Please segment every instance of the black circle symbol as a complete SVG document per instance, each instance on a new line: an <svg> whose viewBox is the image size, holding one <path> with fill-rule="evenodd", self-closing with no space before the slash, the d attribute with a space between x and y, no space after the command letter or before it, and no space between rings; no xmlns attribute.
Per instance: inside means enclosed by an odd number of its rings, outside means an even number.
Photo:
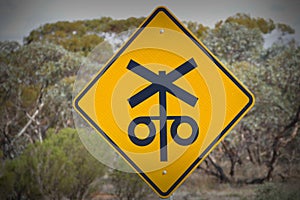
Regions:
<svg viewBox="0 0 300 200"><path fill-rule="evenodd" d="M138 117L131 121L128 127L128 134L131 141L135 144L139 146L145 146L149 144L154 140L156 131L154 124L151 119L150 117ZM149 131L149 134L147 138L143 139L139 139L135 134L135 129L138 124L144 124L148 127Z"/></svg>
<svg viewBox="0 0 300 200"><path fill-rule="evenodd" d="M183 146L187 146L193 143L197 138L199 134L199 129L197 123L191 118L187 116L182 116L175 119L171 126L171 133L172 137L176 143ZM178 134L178 128L181 123L186 123L190 125L192 129L192 133L191 133L190 137L186 138L181 138Z"/></svg>

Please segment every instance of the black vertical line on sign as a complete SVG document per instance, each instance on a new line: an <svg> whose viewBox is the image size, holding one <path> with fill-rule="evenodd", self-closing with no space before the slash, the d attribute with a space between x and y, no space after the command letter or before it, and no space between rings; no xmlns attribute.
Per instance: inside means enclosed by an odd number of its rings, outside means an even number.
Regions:
<svg viewBox="0 0 300 200"><path fill-rule="evenodd" d="M163 161L167 161L168 159L167 151L168 153L167 146L167 113L166 108L167 110L166 97L167 89L162 85L160 85L159 95L159 99L160 109L159 108L160 114L159 112L160 118L160 160ZM166 76L166 72L164 71L160 71L159 74L160 77Z"/></svg>

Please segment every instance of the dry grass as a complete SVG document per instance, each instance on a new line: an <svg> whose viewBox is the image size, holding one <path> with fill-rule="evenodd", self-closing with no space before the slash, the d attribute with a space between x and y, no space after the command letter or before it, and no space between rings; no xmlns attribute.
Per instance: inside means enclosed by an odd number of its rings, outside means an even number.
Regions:
<svg viewBox="0 0 300 200"><path fill-rule="evenodd" d="M203 174L196 170L175 192L173 195L173 200L255 200L259 196L261 191L266 191L269 187L268 188L269 183L258 185L237 185L225 184L221 183L216 179L214 177ZM94 196L93 200L117 200L116 196L110 193L112 185L109 187L105 187L105 183L104 185L105 190L98 193ZM154 192L148 196L145 200L153 200L160 199ZM297 186L300 182L296 182L298 183L293 185ZM290 184L280 183L284 185L288 185ZM274 182L270 184L275 184Z"/></svg>
<svg viewBox="0 0 300 200"><path fill-rule="evenodd" d="M174 196L174 200L180 199L187 200L227 200L231 200L250 199L250 200L254 199L256 186L250 185L252 186L233 186L229 184L222 184L216 179L210 176L203 174L198 173L200 172L194 172L179 189L175 192Z"/></svg>

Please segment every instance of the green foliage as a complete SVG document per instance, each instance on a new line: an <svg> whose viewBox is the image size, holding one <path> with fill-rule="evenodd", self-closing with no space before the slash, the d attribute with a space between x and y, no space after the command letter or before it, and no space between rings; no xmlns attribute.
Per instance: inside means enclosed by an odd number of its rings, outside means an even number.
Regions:
<svg viewBox="0 0 300 200"><path fill-rule="evenodd" d="M21 47L17 50L5 57L7 58L0 57L1 60L4 60L3 64L8 66L3 69L3 73L7 73L8 77L3 74L3 78L6 78L5 82L9 82L15 86L18 84L27 85L41 85L47 82L47 84L54 84L62 78L62 77L72 75L77 71L80 65L81 57L71 53L60 47L56 45L52 44L31 43L30 45L26 45Z"/></svg>
<svg viewBox="0 0 300 200"><path fill-rule="evenodd" d="M209 31L208 34L203 41L206 46L222 61L226 62L230 64L237 62L243 61L254 62L260 55L262 51L263 47L263 39L262 34L259 30L255 29L249 29L244 26L232 23L226 23L221 25L217 28Z"/></svg>
<svg viewBox="0 0 300 200"><path fill-rule="evenodd" d="M49 137L42 143L37 143L31 146L19 157L13 160L6 161L4 168L4 172L0 178L0 185L3 186L1 193L8 199L15 199L19 198L26 199L36 199L41 197L51 199L60 199L64 198L73 199L82 199L92 187L92 183L98 178L104 175L105 169L103 165L102 165L90 155L80 141L76 131L77 130L69 129L63 129L56 134L54 134L54 130L48 131Z"/></svg>
<svg viewBox="0 0 300 200"><path fill-rule="evenodd" d="M21 46L18 42L13 42L15 41L10 42L4 41L5 42L0 41L0 63L1 63L6 61L7 63L7 55L9 58L10 54L11 54L17 51Z"/></svg>
<svg viewBox="0 0 300 200"><path fill-rule="evenodd" d="M284 34L294 34L295 32L295 30L293 28L286 24L278 23L277 24L271 19L266 20L266 19L260 17L254 18L247 14L238 13L235 15L227 18L224 23L234 23L245 26L246 27L251 30L252 29L258 29L264 34L270 33L271 32L275 29L277 28L279 30ZM223 24L223 21L221 21L216 24L216 28Z"/></svg>
<svg viewBox="0 0 300 200"><path fill-rule="evenodd" d="M197 22L193 22L189 21L190 22L185 22L186 25L189 30L194 33L196 37L200 39L204 39L209 30L209 27L205 26L202 24L198 24Z"/></svg>
<svg viewBox="0 0 300 200"><path fill-rule="evenodd" d="M118 198L120 200L137 200L146 198L151 192L150 188L142 180L137 174L120 172L121 171L113 170L110 176L112 184L114 185L114 189L115 189L114 193Z"/></svg>
<svg viewBox="0 0 300 200"><path fill-rule="evenodd" d="M254 108L251 111L239 124L226 139L228 147L224 152L228 154L233 166L238 163L237 168L237 173L243 179L256 179L252 177L270 178L269 173L286 177L292 176L294 171L292 166L297 165L298 159L292 156L300 154L300 148L291 141L298 141L292 134L296 131L295 135L299 138L300 131L297 128L298 114L300 106L300 78L300 56L299 47L293 42L283 47L276 44L262 54L261 58L256 61L256 64L244 61L242 62L236 62L232 65L228 65L231 71L254 93L256 100ZM214 155L225 168L228 168L226 162L229 160L222 154L218 154L214 153ZM286 158L281 163L273 161L283 156ZM289 171L285 170L282 166L289 166ZM294 144L291 148L290 144ZM280 138L279 142L276 141ZM288 142L291 142L288 146Z"/></svg>
<svg viewBox="0 0 300 200"><path fill-rule="evenodd" d="M142 17L138 18L130 17L130 18L123 20L113 20L109 21L105 27L100 31L105 32L111 32L120 33L129 29L136 28L143 22L145 18Z"/></svg>
<svg viewBox="0 0 300 200"><path fill-rule="evenodd" d="M266 134L270 130L273 134L277 133L295 117L295 113L300 105L299 106L300 99L300 95L298 91L300 91L300 82L299 78L300 74L300 52L298 47L291 43L290 45L286 46L284 50L280 52L275 56L270 57L266 60L264 65L260 67L256 67L251 74L244 71L244 74L249 76L248 80L245 82L254 92L256 96L256 104L254 112L258 112L253 116L254 123L249 126L256 126L260 131ZM274 48L272 51L276 51L276 45ZM255 79L257 83L252 83ZM247 81L250 79L252 82Z"/></svg>
<svg viewBox="0 0 300 200"><path fill-rule="evenodd" d="M238 13L234 16L232 16L226 19L225 22L226 23L234 23L245 26L246 27L249 29L259 29L263 34L269 33L275 29L276 27L276 26L273 20L270 19L266 20L263 18L257 17L259 18L252 18L250 15L246 14Z"/></svg>
<svg viewBox="0 0 300 200"><path fill-rule="evenodd" d="M79 52L86 56L95 46L103 41L103 38L100 37L95 34L87 35L80 36L80 35L75 34L64 39L60 39L67 36L66 35L64 32L58 32L53 35L49 36L48 41L46 42L48 42L63 46L66 50L74 52ZM59 40L57 39L60 38Z"/></svg>
<svg viewBox="0 0 300 200"><path fill-rule="evenodd" d="M0 115L1 119L0 126L0 133L4 143L2 148L4 156L12 158L20 153L26 146L28 142L33 142L39 140L37 134L44 134L48 127L65 127L72 124L71 110L72 86L74 80L74 76L81 65L86 63L86 59L76 54L67 51L62 47L52 44L33 43L20 47L13 47L16 45L6 42L6 47L12 46L11 50L4 48L3 52L0 52L0 82L1 80L0 89L1 92L0 97ZM38 111L38 115L21 137L15 138L16 136L28 122L30 116ZM73 81L64 83L62 79L71 80L73 76ZM42 104L45 108L40 108ZM5 52L12 52L8 54Z"/></svg>
<svg viewBox="0 0 300 200"><path fill-rule="evenodd" d="M257 178L262 181L276 176L290 177L295 170L288 170L288 172L281 166L287 166L291 169L297 166L297 158L290 156L300 154L300 148L294 143L299 139L300 131L298 128L299 120L298 114L300 106L300 59L299 46L293 41L287 44L277 43L267 49L263 49L263 40L262 36L263 32L252 24L245 25L241 23L231 21L225 23L221 22L217 24L215 29L209 30L204 42L211 51L251 90L254 94L256 101L254 108L246 116L212 155L226 174L230 175L233 181L239 178L248 182ZM284 156L287 163L282 162L276 162ZM243 20L247 18L252 22L251 19L246 17L236 18ZM294 144L292 149L290 144ZM234 177L236 173L238 178Z"/></svg>
<svg viewBox="0 0 300 200"><path fill-rule="evenodd" d="M33 182L33 178L30 174L31 170L30 168L30 164L27 159L23 157L16 160L10 161L6 161L3 172L0 178L1 194L3 199L21 199L26 196L26 198L33 199L39 198L40 194L37 190L36 186Z"/></svg>
<svg viewBox="0 0 300 200"><path fill-rule="evenodd" d="M286 24L280 23L279 24L278 22L277 27L283 34L289 33L287 34L294 34L295 32L295 30L293 28Z"/></svg>
<svg viewBox="0 0 300 200"><path fill-rule="evenodd" d="M46 24L30 32L29 36L24 38L24 43L29 44L33 42L51 43L63 46L67 50L74 52L78 52L86 56L95 46L104 40L99 35L104 32L111 32L120 33L129 29L138 27L142 22L145 18L136 18L132 17L125 20L114 20L108 17L103 17L99 19L89 20L84 20L71 22L65 21L58 22L51 24Z"/></svg>
<svg viewBox="0 0 300 200"><path fill-rule="evenodd" d="M35 87L31 85L31 86L24 87L24 86L22 87L21 85L21 98L22 106L27 107L28 107L33 104L36 100L38 96L38 88L35 88Z"/></svg>

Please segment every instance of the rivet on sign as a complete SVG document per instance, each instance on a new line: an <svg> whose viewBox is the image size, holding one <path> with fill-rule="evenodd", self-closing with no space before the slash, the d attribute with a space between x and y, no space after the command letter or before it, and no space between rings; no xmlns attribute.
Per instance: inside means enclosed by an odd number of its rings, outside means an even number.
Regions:
<svg viewBox="0 0 300 200"><path fill-rule="evenodd" d="M162 173L163 175L167 174L167 171L165 170L164 169Z"/></svg>
<svg viewBox="0 0 300 200"><path fill-rule="evenodd" d="M160 34L163 34L164 33L164 29L161 29L160 32Z"/></svg>

